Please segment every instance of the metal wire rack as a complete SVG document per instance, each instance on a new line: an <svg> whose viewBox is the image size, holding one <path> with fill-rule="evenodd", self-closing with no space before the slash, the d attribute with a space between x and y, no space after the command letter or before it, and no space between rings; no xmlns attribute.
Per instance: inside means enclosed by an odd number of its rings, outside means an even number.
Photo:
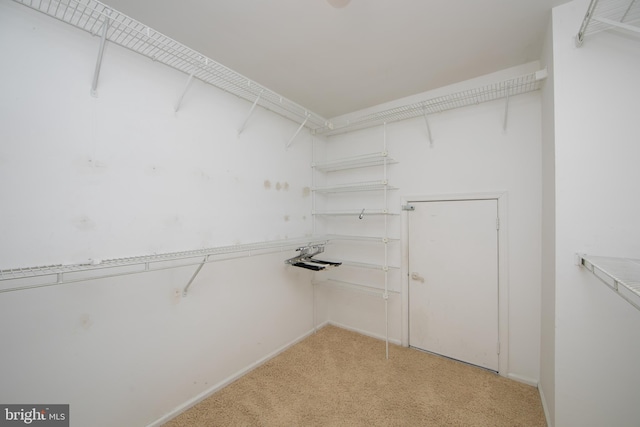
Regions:
<svg viewBox="0 0 640 427"><path fill-rule="evenodd" d="M640 310L640 259L619 258L585 255L577 254L578 265L583 266L616 293L636 308Z"/></svg>
<svg viewBox="0 0 640 427"><path fill-rule="evenodd" d="M184 293L204 264L216 261L292 250L304 245L319 245L329 243L325 237L309 237L220 247L178 252L94 261L90 263L66 265L61 264L0 270L0 293L25 289L30 289L76 282L97 279L190 266L200 266L186 287Z"/></svg>
<svg viewBox="0 0 640 427"><path fill-rule="evenodd" d="M385 190L383 189L392 190L397 190L397 188L390 186L386 180L376 181L354 183L320 187L313 187L311 190L320 193L330 193L349 192L372 191Z"/></svg>
<svg viewBox="0 0 640 427"><path fill-rule="evenodd" d="M272 91L225 66L96 0L13 0L94 35L104 32L104 38L108 41L116 44L187 74L190 80L193 77L254 103L314 130L330 127L330 123L322 117Z"/></svg>
<svg viewBox="0 0 640 427"><path fill-rule="evenodd" d="M388 165L398 163L395 159L388 157L388 153L383 151L345 158L319 163L312 163L312 167L319 171L328 172L349 169Z"/></svg>
<svg viewBox="0 0 640 427"><path fill-rule="evenodd" d="M546 69L536 72L480 87L433 98L360 116L341 123L333 121L333 129L325 128L319 129L314 132L329 136L380 125L382 124L424 116L449 110L478 104L512 96L526 93L540 89L542 82L547 76Z"/></svg>
<svg viewBox="0 0 640 427"><path fill-rule="evenodd" d="M633 32L640 33L640 1L636 0L591 0L588 8L576 38L576 46L582 46L586 35L591 34L613 28L619 28Z"/></svg>
<svg viewBox="0 0 640 427"><path fill-rule="evenodd" d="M353 290L373 295L379 297L384 297L385 293L390 294L394 294L399 295L401 291L390 289L386 290L383 288L369 284L364 284L352 282L333 279L324 279L322 280L313 280L312 283L314 285L322 285L331 286L344 289Z"/></svg>

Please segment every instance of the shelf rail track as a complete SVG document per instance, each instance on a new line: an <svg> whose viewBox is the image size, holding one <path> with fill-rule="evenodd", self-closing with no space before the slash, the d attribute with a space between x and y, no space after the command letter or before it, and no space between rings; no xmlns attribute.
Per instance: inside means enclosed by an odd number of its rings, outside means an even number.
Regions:
<svg viewBox="0 0 640 427"><path fill-rule="evenodd" d="M330 122L321 116L278 94L221 64L136 20L96 0L13 0L17 2L103 39L100 50L104 49L104 40L113 43L185 73L189 77L184 91L176 104L175 109L179 108L189 83L193 77L248 101L259 105L290 120L300 123L313 131L331 127ZM100 53L91 92L95 94L101 59Z"/></svg>

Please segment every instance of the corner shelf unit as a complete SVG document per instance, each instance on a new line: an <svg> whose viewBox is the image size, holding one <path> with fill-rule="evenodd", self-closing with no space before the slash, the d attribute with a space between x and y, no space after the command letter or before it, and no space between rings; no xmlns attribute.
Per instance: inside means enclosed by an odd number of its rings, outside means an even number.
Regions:
<svg viewBox="0 0 640 427"><path fill-rule="evenodd" d="M640 310L640 259L607 257L578 254L578 265L583 266L611 289L637 309Z"/></svg>
<svg viewBox="0 0 640 427"><path fill-rule="evenodd" d="M325 236L332 246L337 245L353 249L352 245L363 245L370 249L383 246L383 253L381 259L378 252L374 255L368 253L363 256L376 259L359 260L339 259L343 266L330 272L330 277L323 276L324 272L314 273L313 285L324 285L353 290L380 297L384 300L385 316L386 357L388 358L389 347L388 326L388 300L390 292L398 295L399 291L389 289L389 272L395 270L399 271L399 267L389 266L389 252L388 245L400 240L389 236L388 218L400 214L389 211L388 192L398 190L387 181L388 166L397 163L386 151L386 122L383 126L383 151L342 158L325 162L312 162L312 175L314 184L318 173L327 178L335 172L340 172L339 179L351 182L330 185L312 186L313 204L314 232L317 231L318 220L326 221L326 217L334 217L336 221L344 226L349 219L356 222L350 225L349 234L329 234ZM369 204L375 201L383 205L370 208L366 206L363 207L333 210L329 209L316 209L319 195L326 200L338 197L342 193L348 193L348 198L341 207L353 207L356 203ZM365 272L363 277L369 277L370 283L358 283L352 276L342 279L340 272L352 267L372 271L374 275L382 274L383 282L379 281L380 276L376 276L376 283ZM379 179L368 181L352 180L353 170L376 167L366 173L379 175ZM372 228L380 228L375 236L371 235L371 226L366 233L358 234L362 229L361 224L357 222L370 216L377 217ZM331 232L332 223L327 223L325 232ZM366 278L360 280L367 282ZM380 193L379 199L376 193Z"/></svg>
<svg viewBox="0 0 640 427"><path fill-rule="evenodd" d="M576 46L582 46L585 36L602 31L615 28L633 32L640 33L640 1L636 0L591 0L588 8L576 38Z"/></svg>

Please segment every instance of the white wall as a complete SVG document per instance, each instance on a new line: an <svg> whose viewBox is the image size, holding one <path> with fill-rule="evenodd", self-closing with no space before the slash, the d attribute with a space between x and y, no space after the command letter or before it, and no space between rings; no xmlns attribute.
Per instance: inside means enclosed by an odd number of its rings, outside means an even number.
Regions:
<svg viewBox="0 0 640 427"><path fill-rule="evenodd" d="M588 6L588 0L579 0L553 9L553 55L555 82L556 218L556 298L555 425L559 427L572 426L637 426L640 414L637 398L640 393L640 312L608 289L589 273L573 264L574 253L581 252L598 255L640 258L640 201L637 196L640 171L638 164L640 153L637 101L640 97L640 44L638 37L617 33L599 33L588 37L581 48L576 48L573 40Z"/></svg>
<svg viewBox="0 0 640 427"><path fill-rule="evenodd" d="M188 76L113 45L107 45L96 98L89 96L99 39L10 1L0 1L0 49L3 53L0 87L0 200L0 269L178 251L304 236L312 232L310 187L311 136L305 129L287 151L284 146L299 125L257 107L241 138L236 133L252 104L195 80L177 114L172 110ZM178 295L193 273L194 267L0 294L0 401L6 403L71 403L72 425L147 425L312 330L313 310L309 272L284 266L283 260L295 254L282 253L206 265L185 299Z"/></svg>
<svg viewBox="0 0 640 427"><path fill-rule="evenodd" d="M549 14L549 24L547 29L542 57L542 64L548 69L548 77L542 89L542 224L542 251L541 255L542 267L541 298L541 330L540 353L540 377L539 388L549 426L555 425L554 419L555 411L555 243L555 145L554 122L554 81L552 29L551 14Z"/></svg>
<svg viewBox="0 0 640 427"><path fill-rule="evenodd" d="M503 131L504 100L432 115L429 119L434 142L430 148L424 120L420 118L387 125L387 141L389 154L400 162L389 167L389 183L400 188L391 197L390 211L400 212L400 198L412 195L429 195L501 191L508 191L508 226L509 346L509 375L520 380L536 383L539 377L540 288L541 120L540 94L535 92L510 98L507 131ZM331 321L356 328L377 336L384 336L384 305L354 292L351 298L343 297L348 291L340 290L331 301L329 316ZM382 150L383 131L378 127L328 138L326 158L331 159L356 153L364 153ZM471 82L465 82L445 90L455 91L539 70L539 63L532 63ZM390 339L400 341L402 322L401 298L391 298L390 303ZM400 237L400 219L392 219L390 223L390 235ZM395 262L399 263L400 246L390 246ZM397 282L392 287L401 288Z"/></svg>

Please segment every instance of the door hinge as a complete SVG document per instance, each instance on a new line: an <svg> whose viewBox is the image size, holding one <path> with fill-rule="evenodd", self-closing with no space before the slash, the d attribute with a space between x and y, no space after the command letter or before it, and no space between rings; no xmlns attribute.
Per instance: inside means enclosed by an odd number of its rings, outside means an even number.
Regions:
<svg viewBox="0 0 640 427"><path fill-rule="evenodd" d="M496 218L496 229L499 230L500 230L500 218Z"/></svg>
<svg viewBox="0 0 640 427"><path fill-rule="evenodd" d="M407 211L415 211L415 206L413 205L408 204L406 205L402 205L402 210Z"/></svg>

